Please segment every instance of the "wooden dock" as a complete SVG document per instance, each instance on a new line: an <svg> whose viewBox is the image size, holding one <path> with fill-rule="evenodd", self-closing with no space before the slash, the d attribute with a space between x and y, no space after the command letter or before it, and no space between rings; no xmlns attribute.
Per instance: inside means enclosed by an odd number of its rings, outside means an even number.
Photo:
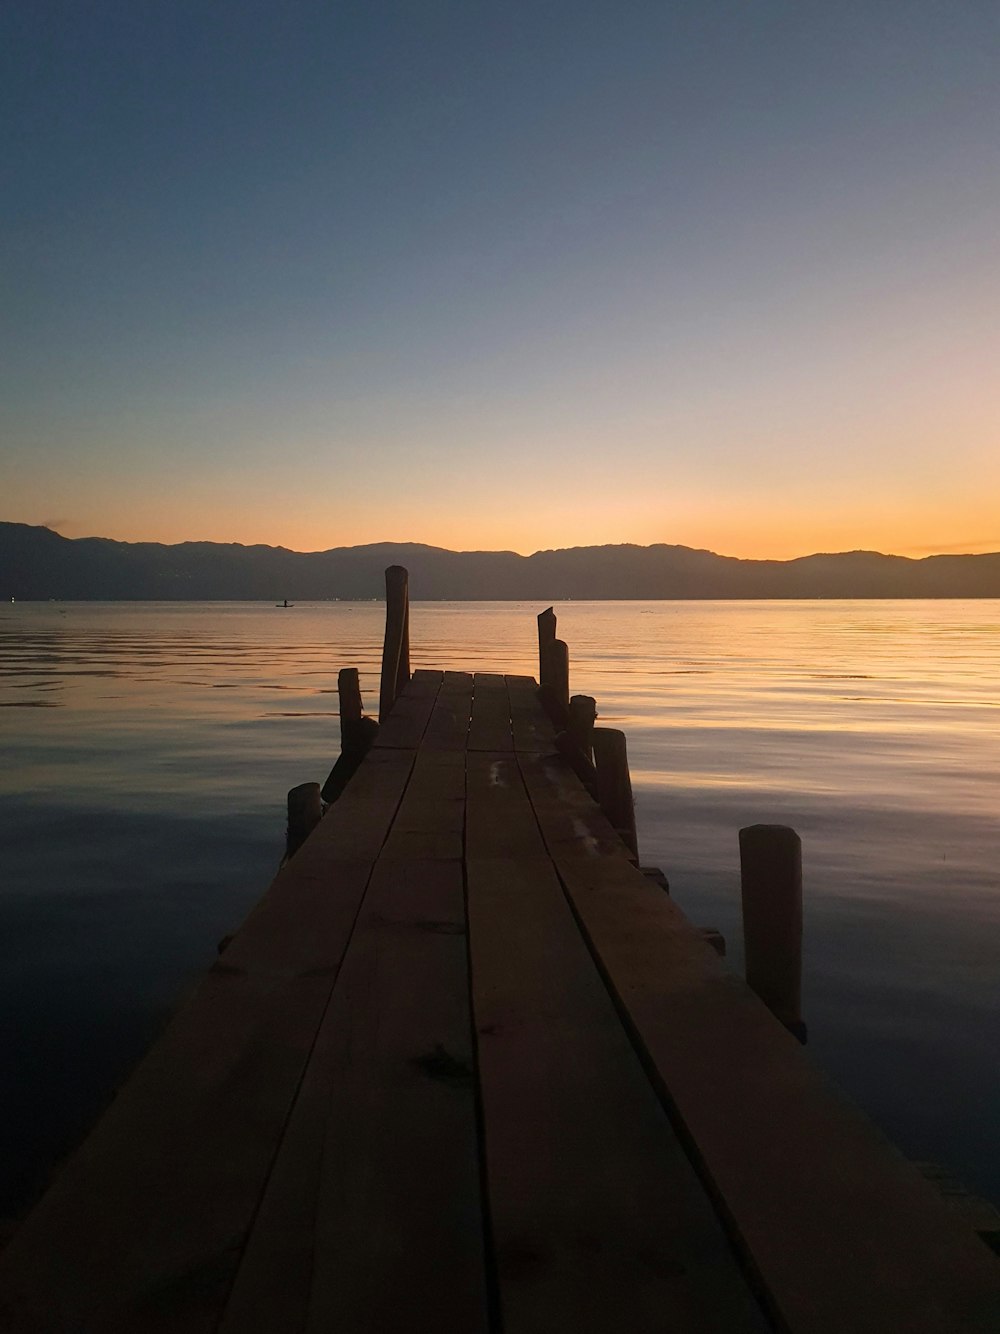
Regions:
<svg viewBox="0 0 1000 1334"><path fill-rule="evenodd" d="M566 757L532 678L479 672L397 670L386 717L356 771L0 1257L0 1329L7 1334L403 1334L612 1334L762 1334L922 1334L1000 1330L1000 1265L972 1230L825 1080L796 1040L716 953L636 860Z"/></svg>

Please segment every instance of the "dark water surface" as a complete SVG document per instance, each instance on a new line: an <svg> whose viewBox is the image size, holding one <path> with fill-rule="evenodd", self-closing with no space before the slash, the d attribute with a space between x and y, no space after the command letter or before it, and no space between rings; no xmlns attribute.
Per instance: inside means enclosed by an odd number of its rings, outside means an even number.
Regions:
<svg viewBox="0 0 1000 1334"><path fill-rule="evenodd" d="M559 632L570 643L572 688L596 696L602 720L628 732L642 858L667 870L675 898L694 921L723 930L733 966L740 968L737 829L758 821L790 823L803 837L806 890L805 1009L812 1053L911 1157L945 1163L972 1187L1000 1202L1000 607L997 601L804 603L559 603ZM282 853L285 790L302 780L323 780L338 750L336 672L343 665L359 666L366 703L375 712L384 608L377 604L305 603L291 609L241 604L17 604L0 606L0 1066L2 1070L0 1216L18 1213L81 1132L271 878ZM524 604L416 604L412 610L413 665L536 672L535 606Z"/></svg>

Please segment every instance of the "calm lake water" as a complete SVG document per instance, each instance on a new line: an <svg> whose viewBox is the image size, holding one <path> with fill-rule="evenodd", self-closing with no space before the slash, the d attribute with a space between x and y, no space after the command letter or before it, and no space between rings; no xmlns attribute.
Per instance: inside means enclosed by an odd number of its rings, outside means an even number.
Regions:
<svg viewBox="0 0 1000 1334"><path fill-rule="evenodd" d="M803 838L806 893L804 1007L813 1055L911 1158L936 1160L1000 1204L1000 649L1000 602L562 603L558 631L570 644L572 689L596 696L602 721L628 732L642 860L667 871L675 899L694 921L724 931L733 968L741 968L737 829L752 822L791 823ZM6 761L0 776L0 1055L2 1061L0 1216L16 1214L41 1186L215 952L267 885L282 855L285 790L300 781L324 779L338 751L336 672L343 665L359 666L366 703L375 713L384 608L376 604L301 604L291 609L241 604L14 604L0 607L0 731ZM411 613L414 666L537 671L534 604L414 604Z"/></svg>

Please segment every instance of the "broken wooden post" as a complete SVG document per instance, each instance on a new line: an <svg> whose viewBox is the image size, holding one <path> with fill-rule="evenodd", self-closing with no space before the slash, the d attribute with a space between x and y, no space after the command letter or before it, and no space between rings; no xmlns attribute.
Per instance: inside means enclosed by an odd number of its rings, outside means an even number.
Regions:
<svg viewBox="0 0 1000 1334"><path fill-rule="evenodd" d="M634 857L638 856L633 798L628 763L625 733L617 729L594 727L593 732L593 747L597 781L598 801L606 817L619 834Z"/></svg>
<svg viewBox="0 0 1000 1334"><path fill-rule="evenodd" d="M369 750L378 732L378 723L373 719L364 716L357 668L342 668L338 674L338 688L341 738L341 753L322 787L321 798L329 805L337 799Z"/></svg>
<svg viewBox="0 0 1000 1334"><path fill-rule="evenodd" d="M319 782L306 782L290 789L287 798L286 858L292 857L322 817L322 806Z"/></svg>
<svg viewBox="0 0 1000 1334"><path fill-rule="evenodd" d="M776 1016L800 1041L806 1041L806 1027L801 1018L802 891L801 842L795 831L787 826L759 824L741 829L739 835L746 982Z"/></svg>
<svg viewBox="0 0 1000 1334"><path fill-rule="evenodd" d="M386 620L380 687L379 721L385 721L402 686L409 680L408 591L408 571L403 567L394 565L385 569L386 595Z"/></svg>
<svg viewBox="0 0 1000 1334"><path fill-rule="evenodd" d="M551 606L537 615L539 654L539 687L545 687L548 683L549 664L547 660L548 647L554 642L556 635L556 616Z"/></svg>
<svg viewBox="0 0 1000 1334"><path fill-rule="evenodd" d="M593 762L593 732L597 715L596 702L593 697L582 695L574 695L569 700L567 730L581 752L588 761Z"/></svg>
<svg viewBox="0 0 1000 1334"><path fill-rule="evenodd" d="M363 717L363 704L360 688L358 669L349 667L340 669L338 676L338 690L341 742L341 750L349 750L352 730L356 730L356 725Z"/></svg>

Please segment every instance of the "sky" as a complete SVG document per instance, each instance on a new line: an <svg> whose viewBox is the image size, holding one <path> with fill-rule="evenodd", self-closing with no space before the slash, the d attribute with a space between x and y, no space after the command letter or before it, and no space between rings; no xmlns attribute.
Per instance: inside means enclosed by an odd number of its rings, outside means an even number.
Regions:
<svg viewBox="0 0 1000 1334"><path fill-rule="evenodd" d="M535 549L616 542L673 542L751 558L862 548L910 554L1000 549L1000 11L993 0L291 0L5 0L0 26L0 518L124 540L261 542L308 550L393 539L465 549Z"/></svg>

